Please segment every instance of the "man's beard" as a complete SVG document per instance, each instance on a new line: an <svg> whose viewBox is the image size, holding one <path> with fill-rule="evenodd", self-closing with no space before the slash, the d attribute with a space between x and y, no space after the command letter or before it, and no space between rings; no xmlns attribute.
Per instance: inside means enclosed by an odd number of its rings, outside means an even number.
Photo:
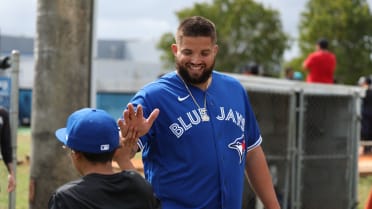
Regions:
<svg viewBox="0 0 372 209"><path fill-rule="evenodd" d="M176 68L178 73L186 83L195 84L201 84L207 82L207 81L211 75L214 68L214 63L208 68L204 68L204 71L203 71L201 76L197 78L195 78L191 77L188 71L186 66L178 62L176 62Z"/></svg>

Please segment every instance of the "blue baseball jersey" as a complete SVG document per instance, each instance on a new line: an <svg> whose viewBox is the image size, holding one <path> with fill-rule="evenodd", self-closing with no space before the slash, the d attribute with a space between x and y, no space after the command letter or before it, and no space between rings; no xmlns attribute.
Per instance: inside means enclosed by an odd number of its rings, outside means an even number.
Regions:
<svg viewBox="0 0 372 209"><path fill-rule="evenodd" d="M131 102L135 105L141 104L146 118L154 108L160 108L160 113L149 132L144 136L140 138L139 144L142 151L145 177L152 185L156 194L161 200L163 209L210 208L215 209L219 208L240 209L242 202L243 183L246 152L261 144L261 135L253 112L250 105L247 93L241 84L235 79L227 75L214 71L212 75L212 81L206 92L192 85L188 86L192 95L190 95L180 77L174 72L169 73L142 88L133 98ZM198 107L193 100L193 96L200 107L204 107L204 101L206 98L206 108L210 121L203 121Z"/></svg>

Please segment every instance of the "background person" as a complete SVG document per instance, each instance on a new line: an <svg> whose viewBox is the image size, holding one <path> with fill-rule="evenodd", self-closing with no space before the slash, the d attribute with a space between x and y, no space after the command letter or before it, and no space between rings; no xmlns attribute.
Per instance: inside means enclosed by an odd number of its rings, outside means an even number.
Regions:
<svg viewBox="0 0 372 209"><path fill-rule="evenodd" d="M291 67L287 67L286 69L285 67L285 79L292 80L293 80L294 71Z"/></svg>
<svg viewBox="0 0 372 209"><path fill-rule="evenodd" d="M372 141L372 78L369 76L362 76L359 80L358 82L359 86L366 89L365 96L362 100L361 116L361 140L364 141ZM364 148L363 152L366 153L372 153L372 146L364 146Z"/></svg>
<svg viewBox="0 0 372 209"><path fill-rule="evenodd" d="M306 81L310 83L327 83L329 84L334 83L334 74L336 66L336 58L334 54L328 50L328 41L323 38L317 42L316 47L316 51L308 55L307 59L303 63L303 67L307 73Z"/></svg>
<svg viewBox="0 0 372 209"><path fill-rule="evenodd" d="M251 183L256 193L263 203L266 209L280 209L274 190L269 170L266 162L264 153L260 145L262 141L261 135L245 89L236 79L213 70L218 49L216 32L214 23L207 19L199 16L195 16L186 19L180 23L176 35L176 43L171 46L176 62L176 71L168 73L141 89L130 102L136 107L143 107L143 116L148 116L157 107L160 111L158 118L152 126L138 130L139 135L146 134L137 141L142 152L145 175L152 185L156 194L160 199L164 209L204 208L214 208L242 209L242 200L244 172L246 168ZM122 121L130 126L139 127L147 121L141 117L142 113L135 110L130 104L128 108L130 114Z"/></svg>
<svg viewBox="0 0 372 209"><path fill-rule="evenodd" d="M16 182L14 172L12 166L12 149L10 124L8 111L4 108L0 106L0 139L1 155L8 172L8 182L7 191L10 192L14 191L14 190L16 186Z"/></svg>
<svg viewBox="0 0 372 209"><path fill-rule="evenodd" d="M303 79L302 73L298 71L294 71L291 67L287 67L286 69L285 67L285 79L290 80L302 81Z"/></svg>
<svg viewBox="0 0 372 209"><path fill-rule="evenodd" d="M246 75L252 75L256 76L260 74L260 68L258 64L252 63L250 64L248 64L244 66L243 70L243 74Z"/></svg>
<svg viewBox="0 0 372 209"><path fill-rule="evenodd" d="M83 108L72 113L67 120L66 128L61 128L56 131L56 136L70 151L70 157L76 169L82 176L82 178L68 183L57 189L51 197L48 204L48 209L82 209L86 208L123 209L147 209L160 208L160 203L154 195L150 184L139 174L135 171L124 171L117 173L113 172L112 162L115 152L119 146L119 135L118 126L115 120L107 113L103 110L87 108ZM127 133L123 132L125 138Z"/></svg>
<svg viewBox="0 0 372 209"><path fill-rule="evenodd" d="M367 199L364 209L372 209L372 188L371 188L369 193Z"/></svg>
<svg viewBox="0 0 372 209"><path fill-rule="evenodd" d="M303 81L303 76L301 72L297 71L296 70L293 74L293 80L299 81Z"/></svg>

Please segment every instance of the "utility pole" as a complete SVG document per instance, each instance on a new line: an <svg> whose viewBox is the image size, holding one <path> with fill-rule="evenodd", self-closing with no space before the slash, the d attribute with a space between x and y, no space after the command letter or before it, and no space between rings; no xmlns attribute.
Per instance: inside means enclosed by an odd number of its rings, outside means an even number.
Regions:
<svg viewBox="0 0 372 209"><path fill-rule="evenodd" d="M19 72L20 66L19 68L20 58L20 52L17 50L13 50L11 56L11 86L10 109L9 114L10 120L11 134L12 144L13 158L12 162L14 175L16 178L17 170L17 139L18 121L18 117L19 105L18 101L19 91ZM16 192L15 190L9 194L9 209L15 209L16 207Z"/></svg>
<svg viewBox="0 0 372 209"><path fill-rule="evenodd" d="M65 122L68 115L77 109L91 105L90 104L91 50L93 6L94 0L65 0L61 1L37 0L37 22L35 51L36 55L35 66L35 73L32 100L31 133L32 140L29 201L31 208L45 208L52 192L59 186L79 176L73 167L69 158L54 135L55 130L65 126Z"/></svg>

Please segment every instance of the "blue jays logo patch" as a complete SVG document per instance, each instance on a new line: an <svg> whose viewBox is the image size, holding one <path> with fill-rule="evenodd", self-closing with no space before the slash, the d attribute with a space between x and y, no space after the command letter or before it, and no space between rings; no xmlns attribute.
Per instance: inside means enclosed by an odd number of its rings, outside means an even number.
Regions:
<svg viewBox="0 0 372 209"><path fill-rule="evenodd" d="M227 146L231 149L232 149L236 150L239 156L240 162L239 162L241 165L242 161L243 155L246 149L246 143L245 145L244 135L242 135L242 136L236 139L231 143Z"/></svg>

